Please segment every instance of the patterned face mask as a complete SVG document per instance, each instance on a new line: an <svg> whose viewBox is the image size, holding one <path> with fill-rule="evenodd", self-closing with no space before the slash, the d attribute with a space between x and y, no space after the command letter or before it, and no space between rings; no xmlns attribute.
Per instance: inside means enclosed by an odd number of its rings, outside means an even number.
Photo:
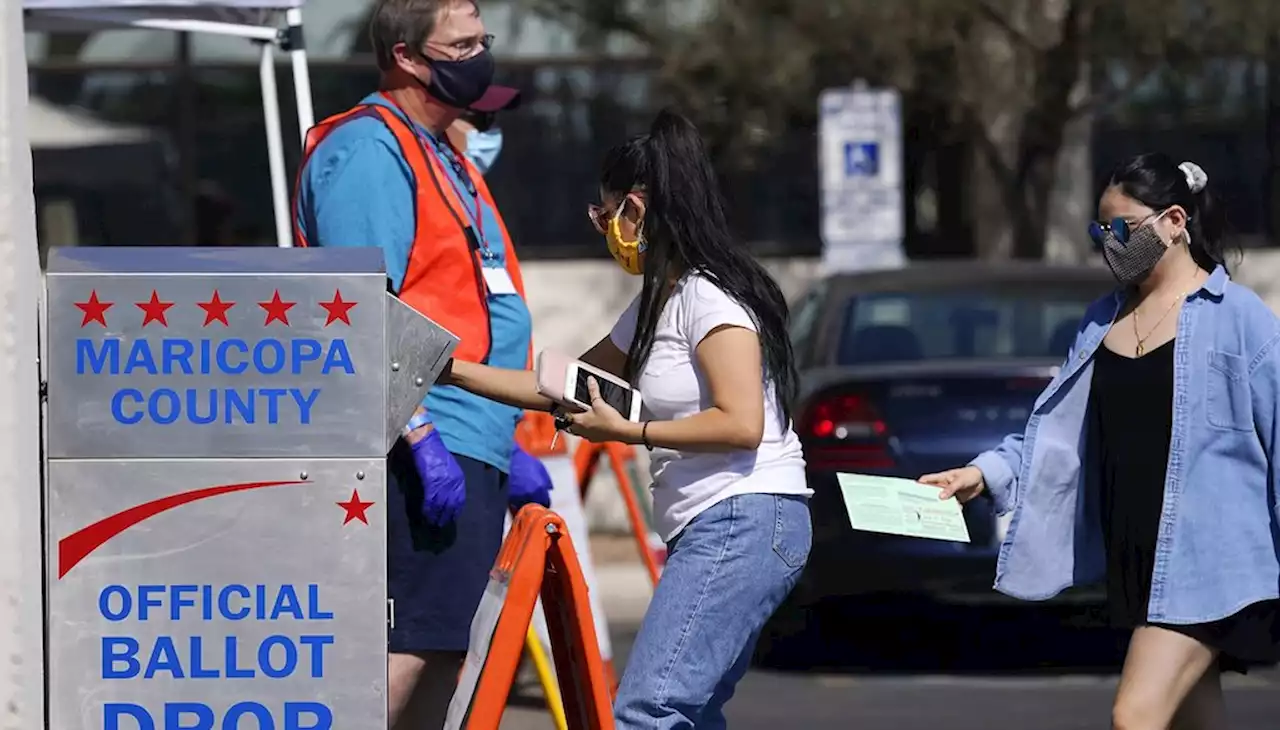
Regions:
<svg viewBox="0 0 1280 730"><path fill-rule="evenodd" d="M625 239L621 227L622 215L629 197L624 198L612 215L606 218L605 208L600 205L589 205L588 210L589 218L598 232L605 236L609 251L622 269L633 275L641 275L644 271L644 260L647 247L643 232L643 219L637 222L637 239L629 241Z"/></svg>
<svg viewBox="0 0 1280 730"><path fill-rule="evenodd" d="M1095 222L1090 225L1090 236L1101 249L1106 262L1120 285L1127 286L1138 284L1148 276L1168 250L1168 246L1154 229L1154 224L1168 211L1164 211L1152 217L1150 221L1131 229L1123 219L1117 219L1107 226Z"/></svg>
<svg viewBox="0 0 1280 730"><path fill-rule="evenodd" d="M628 241L624 238L621 228L622 213L624 205L620 205L617 211L611 220L606 235L606 241L609 249L616 262L629 274L637 276L644 273L644 257L647 247L642 231L638 229L636 241Z"/></svg>

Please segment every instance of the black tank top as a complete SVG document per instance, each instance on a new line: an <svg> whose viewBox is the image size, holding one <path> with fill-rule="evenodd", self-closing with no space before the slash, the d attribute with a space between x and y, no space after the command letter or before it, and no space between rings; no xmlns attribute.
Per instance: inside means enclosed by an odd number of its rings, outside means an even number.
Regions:
<svg viewBox="0 0 1280 730"><path fill-rule="evenodd" d="M1174 344L1172 340L1137 358L1128 358L1101 346L1096 356L1090 397L1098 451L1101 517L1107 560L1107 595L1113 621L1124 626L1139 626L1146 622L1163 500L1173 418Z"/></svg>

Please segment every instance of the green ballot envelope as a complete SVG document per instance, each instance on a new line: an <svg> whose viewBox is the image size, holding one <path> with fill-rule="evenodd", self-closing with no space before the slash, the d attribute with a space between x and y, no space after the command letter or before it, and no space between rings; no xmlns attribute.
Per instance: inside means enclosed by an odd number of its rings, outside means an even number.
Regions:
<svg viewBox="0 0 1280 730"><path fill-rule="evenodd" d="M838 480L851 525L856 530L915 537L969 543L970 539L959 502L955 499L939 500L939 487L921 484L907 479L840 473Z"/></svg>

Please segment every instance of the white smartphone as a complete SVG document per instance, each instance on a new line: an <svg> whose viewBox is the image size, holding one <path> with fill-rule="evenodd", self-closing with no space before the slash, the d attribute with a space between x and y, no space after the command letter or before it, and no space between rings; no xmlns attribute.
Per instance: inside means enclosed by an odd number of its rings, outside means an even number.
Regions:
<svg viewBox="0 0 1280 730"><path fill-rule="evenodd" d="M631 422L639 422L641 413L641 395L624 380L585 363L545 351L538 355L536 366L539 392L560 404L580 411L589 409L591 402L588 386L589 378L595 377L602 398Z"/></svg>
<svg viewBox="0 0 1280 730"><path fill-rule="evenodd" d="M601 396L607 403L632 422L639 422L641 411L641 395L625 381L580 361L574 361L567 367L565 386L566 400L584 408L589 408L592 400L589 391L588 382L591 377L596 379Z"/></svg>

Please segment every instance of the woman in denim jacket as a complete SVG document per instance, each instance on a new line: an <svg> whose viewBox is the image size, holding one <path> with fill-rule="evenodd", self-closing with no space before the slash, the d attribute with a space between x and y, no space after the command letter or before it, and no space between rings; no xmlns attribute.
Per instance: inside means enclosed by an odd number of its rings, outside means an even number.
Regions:
<svg viewBox="0 0 1280 730"><path fill-rule="evenodd" d="M1199 166L1151 153L1124 162L1111 173L1090 231L1121 287L1089 308L1064 366L1036 402L1026 428L961 468L920 478L964 502L986 493L1013 519L998 559L996 590L1027 600L1044 600L1071 586L1105 581L1112 622L1134 630L1113 709L1113 727L1121 729L1226 728L1219 672L1280 660L1280 513L1276 498L1280 442L1280 321L1252 291L1230 281L1224 262L1221 219L1206 188L1207 176Z"/></svg>

